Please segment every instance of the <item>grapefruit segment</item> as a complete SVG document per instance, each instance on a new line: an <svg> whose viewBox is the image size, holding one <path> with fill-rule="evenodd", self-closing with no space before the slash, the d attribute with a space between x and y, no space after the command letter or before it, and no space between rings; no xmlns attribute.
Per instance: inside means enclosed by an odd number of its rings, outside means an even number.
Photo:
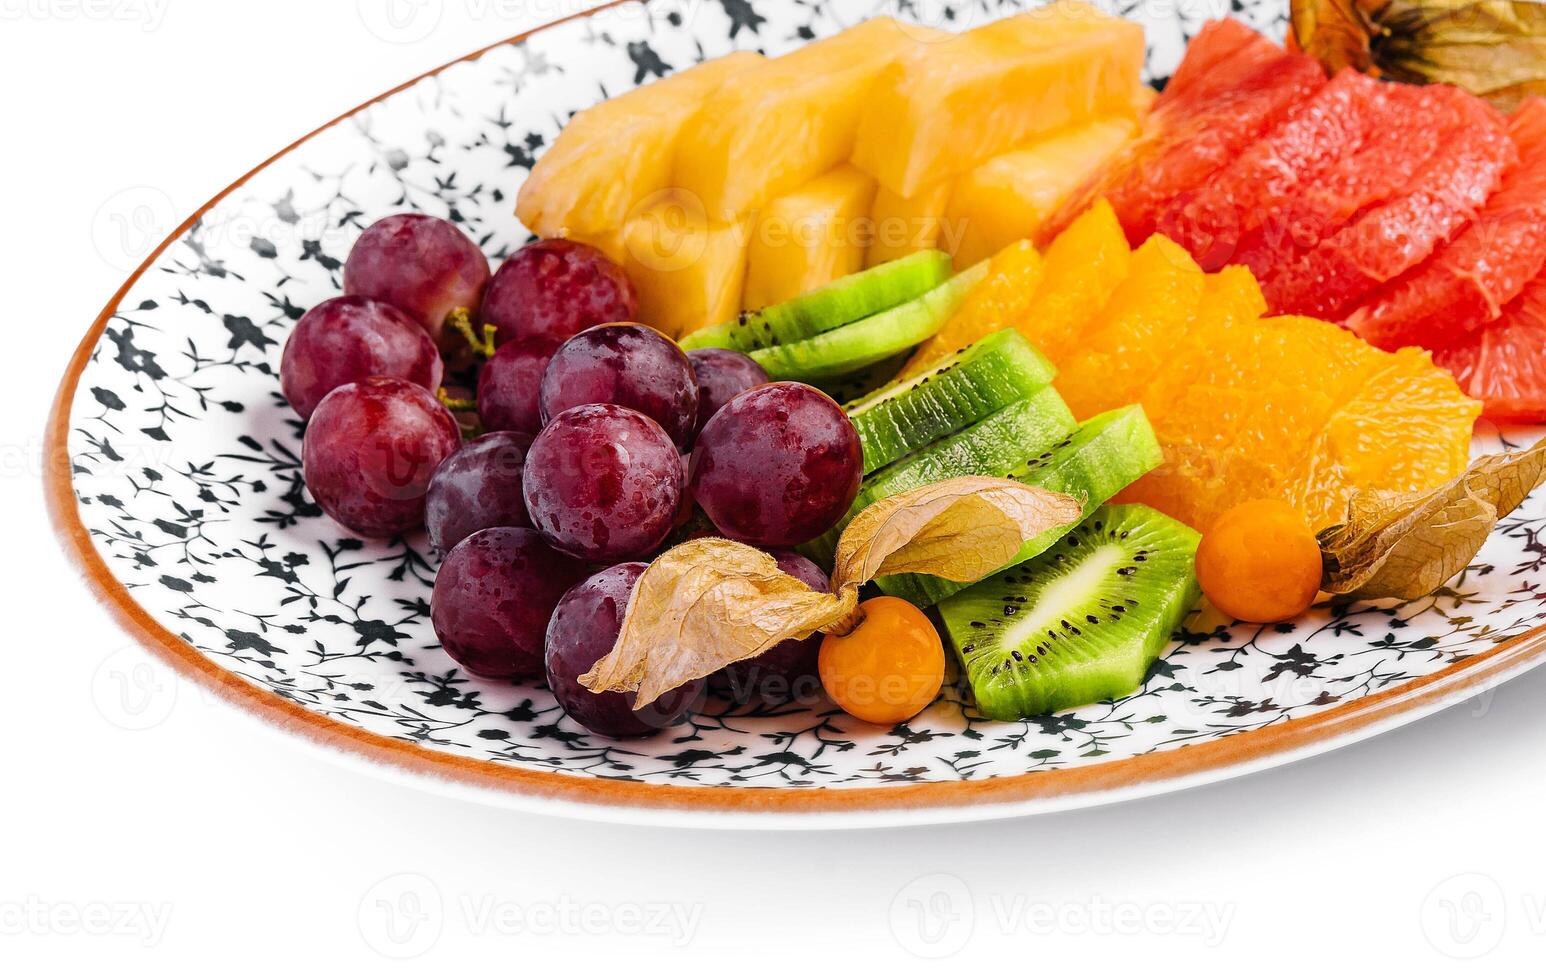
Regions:
<svg viewBox="0 0 1546 980"><path fill-rule="evenodd" d="M1389 351L1408 344L1442 349L1465 343L1473 332L1502 315L1504 309L1546 265L1546 100L1536 98L1525 101L1509 120L1509 134L1521 158L1475 221L1452 242L1415 269L1380 290L1349 317L1347 325L1365 339Z"/></svg>
<svg viewBox="0 0 1546 980"><path fill-rule="evenodd" d="M1181 99L1208 99L1232 88L1266 64L1276 62L1282 55L1283 49L1242 22L1226 18L1207 22L1188 45L1183 59L1165 86L1156 106Z"/></svg>
<svg viewBox="0 0 1546 980"><path fill-rule="evenodd" d="M1454 375L1461 387L1472 397L1483 400L1485 417L1500 422L1532 423L1546 421L1546 277L1532 281L1504 311L1500 318L1469 337L1465 343L1435 355L1436 362Z"/></svg>
<svg viewBox="0 0 1546 980"><path fill-rule="evenodd" d="M1449 86L1401 87L1402 97L1445 102L1453 109L1453 123L1438 134L1438 149L1394 196L1375 205L1287 265L1274 269L1262 284L1272 309L1328 319L1343 319L1368 293L1418 264L1475 217L1499 185L1505 171L1517 162L1517 153L1502 117L1488 103Z"/></svg>

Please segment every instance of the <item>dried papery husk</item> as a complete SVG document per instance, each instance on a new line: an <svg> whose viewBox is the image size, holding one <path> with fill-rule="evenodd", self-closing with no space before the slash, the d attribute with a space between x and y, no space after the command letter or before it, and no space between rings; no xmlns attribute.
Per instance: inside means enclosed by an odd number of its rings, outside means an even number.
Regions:
<svg viewBox="0 0 1546 980"><path fill-rule="evenodd" d="M1532 491L1546 481L1546 443L1546 439L1525 451L1479 457L1463 474L1436 490L1411 493L1365 491L1355 494L1349 502L1347 522L1325 530L1319 535L1325 568L1322 591L1361 599L1416 599L1433 593L1468 566L1499 521L1515 510Z"/></svg>
<svg viewBox="0 0 1546 980"><path fill-rule="evenodd" d="M906 573L928 574L971 583L998 571L1012 561L1025 541L1081 520L1081 500L1004 479L964 477L937 483L882 500L857 515L840 538L829 592L818 591L778 569L776 561L762 550L722 539L699 539L677 546L655 560L636 583L615 647L579 680L590 691L637 692L635 708L645 707L675 688L711 674L725 666L761 655L786 639L804 639L817 632L846 632L856 626L860 587L875 578Z"/></svg>
<svg viewBox="0 0 1546 980"><path fill-rule="evenodd" d="M1292 39L1298 48L1320 60L1332 73L1347 66L1395 81L1452 84L1488 99L1504 111L1511 111L1528 95L1546 95L1546 4L1516 0L1292 0Z"/></svg>

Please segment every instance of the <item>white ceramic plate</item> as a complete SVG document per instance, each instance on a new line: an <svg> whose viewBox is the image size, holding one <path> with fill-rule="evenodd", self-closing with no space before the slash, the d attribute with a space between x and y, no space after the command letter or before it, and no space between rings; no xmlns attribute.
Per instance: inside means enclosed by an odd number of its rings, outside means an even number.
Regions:
<svg viewBox="0 0 1546 980"><path fill-rule="evenodd" d="M610 743L568 722L543 686L498 684L468 677L438 648L427 615L434 560L421 536L382 545L350 539L307 499L298 470L301 426L280 397L275 368L286 335L304 309L340 292L340 266L357 234L376 218L412 208L457 220L497 261L529 237L511 214L519 182L571 112L658 75L740 48L778 53L880 12L957 29L1019 9L1012 1L957 5L856 0L722 0L717 4L625 3L543 29L432 73L324 127L244 177L181 228L125 286L86 337L64 381L51 423L50 499L59 528L101 596L148 647L243 707L353 765L516 807L638 822L789 827L960 821L1075 807L1151 794L1267 767L1369 736L1461 700L1535 665L1545 655L1541 536L1546 508L1536 499L1502 525L1474 566L1439 595L1400 607L1322 607L1291 626L1243 627L1196 617L1138 694L1118 701L1012 724L983 721L953 699L888 732L853 721L832 708L747 708L711 701L684 726L644 742ZM1198 23L1149 13L1149 74L1168 75ZM1247 3L1240 16L1281 35L1281 2ZM1482 436L1478 449L1534 438L1530 432Z"/></svg>

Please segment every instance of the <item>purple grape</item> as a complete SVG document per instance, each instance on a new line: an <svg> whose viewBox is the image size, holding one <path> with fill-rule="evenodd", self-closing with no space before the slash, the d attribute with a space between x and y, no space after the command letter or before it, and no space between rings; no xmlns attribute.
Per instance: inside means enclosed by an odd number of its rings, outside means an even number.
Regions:
<svg viewBox="0 0 1546 980"><path fill-rule="evenodd" d="M588 404L616 404L639 411L659 423L678 446L685 448L694 434L698 408L698 388L689 359L674 342L644 325L616 323L590 328L565 341L555 352L542 378L541 412L544 423L571 408Z"/></svg>
<svg viewBox="0 0 1546 980"><path fill-rule="evenodd" d="M353 533L365 537L388 537L415 529L423 523L427 489L437 467L460 446L460 432L450 412L424 388L401 379L373 378L336 388L324 398L310 419L302 445L303 474L306 486L325 513Z"/></svg>
<svg viewBox="0 0 1546 980"><path fill-rule="evenodd" d="M663 541L672 528L684 489L684 472L676 449L660 425L635 410L613 405L585 405L560 414L536 438L527 456L525 471L525 501L534 526L555 548L579 558L600 563L645 557Z"/></svg>
<svg viewBox="0 0 1546 980"><path fill-rule="evenodd" d="M541 677L545 670L545 634L552 611L567 590L586 577L585 565L553 550L532 530L520 528L488 528L475 533L450 550L439 570L431 597L431 622L445 651L469 672L490 678L517 679Z"/></svg>
<svg viewBox="0 0 1546 980"><path fill-rule="evenodd" d="M488 431L515 431L534 435L541 431L540 397L542 376L558 343L550 338L538 336L502 345L480 369L477 388L478 413Z"/></svg>
<svg viewBox="0 0 1546 980"><path fill-rule="evenodd" d="M401 310L384 303L358 297L336 297L314 307L301 317L285 346L281 360L280 375L283 394L302 419L309 419L324 396L339 386L371 377L391 377L406 380L432 391L440 387L444 368L433 341L418 323Z"/></svg>
<svg viewBox="0 0 1546 980"><path fill-rule="evenodd" d="M431 544L443 556L469 535L486 528L531 526L523 498L523 468L531 437L522 433L493 432L465 444L440 465L429 484L426 500L425 521Z"/></svg>
<svg viewBox="0 0 1546 980"><path fill-rule="evenodd" d="M637 319L637 302L634 288L620 267L599 250L587 245L562 239L535 242L520 249L503 264L488 287L482 306L482 321L497 326L496 342L502 344L542 335L558 344L584 329L601 324Z"/></svg>
<svg viewBox="0 0 1546 980"><path fill-rule="evenodd" d="M692 494L725 537L764 548L792 547L822 535L844 516L857 495L862 475L862 449L856 430L837 402L814 388L796 382L778 382L743 391L718 412L700 434L693 458Z"/></svg>
<svg viewBox="0 0 1546 980"><path fill-rule="evenodd" d="M756 361L742 353L720 348L703 348L686 353L698 382L699 408L695 432L699 432L717 412L735 396L749 389L769 382L769 376Z"/></svg>
<svg viewBox="0 0 1546 980"><path fill-rule="evenodd" d="M818 661L822 636L815 634L804 640L787 640L754 659L729 665L717 672L711 680L733 700L742 703L759 700L773 704L795 701L809 703L816 701L822 690L818 672ZM812 562L793 552L778 551L773 554L781 571L797 578L814 589L826 592L829 588L828 576Z"/></svg>
<svg viewBox="0 0 1546 980"><path fill-rule="evenodd" d="M459 332L445 330L446 319L457 310L475 318L491 276L488 260L477 246L453 223L429 215L409 213L384 218L364 230L345 263L343 283L346 294L376 299L393 305L414 317L443 351L454 351L464 343Z"/></svg>
<svg viewBox="0 0 1546 980"><path fill-rule="evenodd" d="M594 733L613 738L642 737L676 724L701 698L705 683L700 679L669 692L650 705L636 712L631 706L636 695L616 692L593 693L580 684L578 679L613 649L635 584L647 566L641 562L614 566L571 588L558 603L547 628L546 679L558 702L573 720Z"/></svg>

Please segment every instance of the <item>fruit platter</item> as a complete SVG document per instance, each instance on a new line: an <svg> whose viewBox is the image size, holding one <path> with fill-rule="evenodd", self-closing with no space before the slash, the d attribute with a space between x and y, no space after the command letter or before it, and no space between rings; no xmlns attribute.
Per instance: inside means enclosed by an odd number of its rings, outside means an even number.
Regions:
<svg viewBox="0 0 1546 980"><path fill-rule="evenodd" d="M532 810L693 826L867 825L988 819L1138 797L1270 767L1386 731L1502 683L1546 659L1546 595L1541 589L1546 444L1546 66L1516 61L1546 27L1516 12L1493 33L1522 40L1495 57L1450 45L1448 62L1418 56L1444 40L1439 0L1393 4L1429 15L1392 25L1347 16L1363 4L1244 2L1231 19L1203 21L1072 1L967 5L726 0L721 6L616 3L476 53L340 117L244 177L180 228L113 298L70 364L49 426L52 515L92 588L137 637L184 675L342 762L434 789Z"/></svg>

